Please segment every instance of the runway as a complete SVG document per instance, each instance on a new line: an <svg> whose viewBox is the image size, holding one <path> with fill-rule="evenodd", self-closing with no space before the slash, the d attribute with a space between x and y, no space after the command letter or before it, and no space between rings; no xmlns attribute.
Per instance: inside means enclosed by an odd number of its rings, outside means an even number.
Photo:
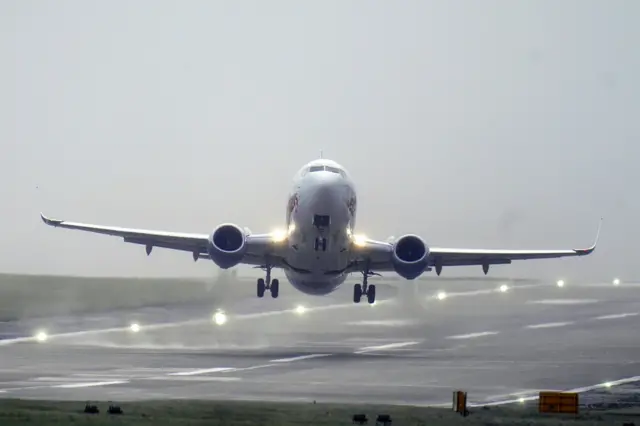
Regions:
<svg viewBox="0 0 640 426"><path fill-rule="evenodd" d="M610 283L568 283L561 288L552 283L517 285L505 290L483 282L444 282L422 285L413 305L390 298L391 292L379 291L380 303L353 305L350 285L329 298L307 297L284 285L279 299L247 297L221 306L183 306L155 308L79 317L41 319L0 324L2 366L0 370L0 393L6 397L119 401L166 398L193 398L380 403L423 405L450 404L452 390L467 390L471 402L481 404L527 397L543 389L575 389L635 376L640 370L640 347L635 343L637 322L640 315L640 285L627 283L614 286ZM215 308L223 308L228 322L220 326L211 319ZM49 336L45 342L36 342L30 335L43 327ZM133 320L141 326L137 333L128 328ZM295 311L298 303L306 303L305 313Z"/></svg>

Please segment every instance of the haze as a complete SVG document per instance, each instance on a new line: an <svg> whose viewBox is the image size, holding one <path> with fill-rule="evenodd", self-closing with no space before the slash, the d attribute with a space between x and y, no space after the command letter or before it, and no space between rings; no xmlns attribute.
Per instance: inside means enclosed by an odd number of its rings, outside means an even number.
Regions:
<svg viewBox="0 0 640 426"><path fill-rule="evenodd" d="M522 262L491 268L491 276L563 277L587 279L638 278L638 182L640 86L639 3L631 1L422 1L271 1L183 2L162 0L127 2L3 0L0 4L0 189L3 202L0 247L0 271L84 275L154 276L212 276L217 270L210 261L193 262L191 255L157 249L148 259L142 247L123 243L120 239L49 228L40 221L39 212L73 221L189 232L210 232L218 223L231 221L261 233L282 225L291 177L302 164L323 154L348 167L359 189L358 231L379 239L410 232L419 233L429 245L489 248L568 248L591 245L600 216L605 218L599 247L591 258ZM444 269L444 276L482 275L481 267Z"/></svg>

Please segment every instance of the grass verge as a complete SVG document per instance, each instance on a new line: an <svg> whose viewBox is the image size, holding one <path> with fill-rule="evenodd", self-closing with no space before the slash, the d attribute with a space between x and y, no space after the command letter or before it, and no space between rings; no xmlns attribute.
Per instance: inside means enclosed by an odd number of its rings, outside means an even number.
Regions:
<svg viewBox="0 0 640 426"><path fill-rule="evenodd" d="M432 426L455 425L481 426L498 425L553 425L564 424L577 426L622 424L624 420L614 414L601 413L558 416L536 414L535 407L527 406L493 408L489 410L473 409L468 417L464 418L448 409L419 407L300 403L192 401L186 400L133 402L120 405L123 410L123 415L107 415L108 403L96 404L100 410L100 414L83 414L84 402L66 402L5 399L0 401L0 426L32 425L44 426L55 425L108 425L118 424L135 425L183 425L234 426L351 425L352 415L360 413L366 414L370 425L375 423L378 414L390 414L393 426L428 425Z"/></svg>

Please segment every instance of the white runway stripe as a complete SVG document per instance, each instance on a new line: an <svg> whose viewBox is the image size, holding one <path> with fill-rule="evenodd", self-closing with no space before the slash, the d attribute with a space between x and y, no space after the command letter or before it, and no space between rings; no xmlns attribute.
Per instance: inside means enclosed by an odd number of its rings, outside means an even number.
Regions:
<svg viewBox="0 0 640 426"><path fill-rule="evenodd" d="M634 316L636 316L640 313L622 313L620 314L615 314L599 316L594 318L594 319L599 320L612 319L616 319Z"/></svg>
<svg viewBox="0 0 640 426"><path fill-rule="evenodd" d="M552 323L543 323L539 324L527 325L525 328L533 329L548 328L560 327L573 324L573 322L556 322Z"/></svg>
<svg viewBox="0 0 640 426"><path fill-rule="evenodd" d="M176 372L172 373L168 373L167 375L172 376L188 376L204 374L234 371L237 369L233 368L224 368L220 367L218 368L200 369L196 370Z"/></svg>
<svg viewBox="0 0 640 426"><path fill-rule="evenodd" d="M331 354L311 354L309 355L304 355L295 357L278 359L272 360L268 362L277 363L282 363L291 362L308 359L331 356Z"/></svg>
<svg viewBox="0 0 640 426"><path fill-rule="evenodd" d="M401 342L393 343L382 345L365 347L355 351L356 354L360 354L370 352L387 350L400 348L413 345L421 343L417 341L409 341L407 342Z"/></svg>
<svg viewBox="0 0 640 426"><path fill-rule="evenodd" d="M497 331L488 331L484 332L480 332L467 334L459 335L448 336L447 338L450 339L467 339L481 337L499 334L499 332Z"/></svg>
<svg viewBox="0 0 640 426"><path fill-rule="evenodd" d="M113 381L93 382L73 383L57 385L51 386L54 388L74 388L91 387L104 386L130 383L126 380L122 380L120 381Z"/></svg>

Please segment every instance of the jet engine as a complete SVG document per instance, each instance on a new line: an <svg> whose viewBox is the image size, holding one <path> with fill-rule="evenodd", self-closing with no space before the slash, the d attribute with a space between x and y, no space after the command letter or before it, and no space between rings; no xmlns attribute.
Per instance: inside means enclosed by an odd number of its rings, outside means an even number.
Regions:
<svg viewBox="0 0 640 426"><path fill-rule="evenodd" d="M213 231L209 239L208 250L210 257L215 264L222 269L228 269L233 267L240 263L246 252L246 232L239 227L233 224L222 224Z"/></svg>
<svg viewBox="0 0 640 426"><path fill-rule="evenodd" d="M415 235L404 235L395 242L392 254L392 259L394 270L403 278L411 280L416 278L422 274L428 267L429 249L422 239Z"/></svg>

